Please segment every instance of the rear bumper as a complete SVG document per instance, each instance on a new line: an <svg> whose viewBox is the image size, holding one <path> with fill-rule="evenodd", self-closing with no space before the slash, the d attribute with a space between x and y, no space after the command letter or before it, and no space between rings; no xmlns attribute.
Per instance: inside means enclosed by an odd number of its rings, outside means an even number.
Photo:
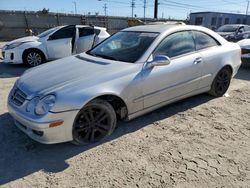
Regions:
<svg viewBox="0 0 250 188"><path fill-rule="evenodd" d="M38 142L46 144L51 144L64 142L71 141L73 140L72 131L74 120L78 112L79 111L71 111L59 113L51 113L50 112L49 117L47 122L44 118L41 120L34 120L24 116L24 115L17 110L12 106L13 105L8 103L8 109L10 114L14 119L15 125L30 137ZM58 122L56 121L63 121L63 124L59 126L50 128L49 125L54 122Z"/></svg>

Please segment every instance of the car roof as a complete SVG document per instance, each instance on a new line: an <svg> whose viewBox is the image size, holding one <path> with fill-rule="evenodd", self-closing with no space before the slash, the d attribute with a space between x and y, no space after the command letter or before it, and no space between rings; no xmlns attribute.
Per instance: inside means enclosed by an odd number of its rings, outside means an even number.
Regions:
<svg viewBox="0 0 250 188"><path fill-rule="evenodd" d="M157 25L146 25L136 26L128 28L127 28L121 31L128 31L143 32L154 32L161 33L169 29L177 26L178 25L168 24L170 25L164 24L161 24Z"/></svg>
<svg viewBox="0 0 250 188"><path fill-rule="evenodd" d="M127 28L121 31L126 31L143 32L151 32L162 33L168 31L166 30L175 29L185 30L183 29L192 30L202 30L207 29L201 26L186 25L176 24L161 24L159 25L148 25L136 26L128 28Z"/></svg>
<svg viewBox="0 0 250 188"><path fill-rule="evenodd" d="M74 25L77 27L94 27L96 29L102 30L106 30L106 28L92 25Z"/></svg>

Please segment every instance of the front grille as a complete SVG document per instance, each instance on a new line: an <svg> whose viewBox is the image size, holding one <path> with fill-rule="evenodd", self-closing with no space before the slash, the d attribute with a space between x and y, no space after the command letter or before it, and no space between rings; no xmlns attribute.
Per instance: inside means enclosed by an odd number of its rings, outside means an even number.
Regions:
<svg viewBox="0 0 250 188"><path fill-rule="evenodd" d="M242 48L242 54L249 54L250 53L250 49L246 49Z"/></svg>
<svg viewBox="0 0 250 188"><path fill-rule="evenodd" d="M11 99L11 100L15 105L20 106L24 103L27 97L27 95L19 89L16 87L14 88L13 88L10 99Z"/></svg>

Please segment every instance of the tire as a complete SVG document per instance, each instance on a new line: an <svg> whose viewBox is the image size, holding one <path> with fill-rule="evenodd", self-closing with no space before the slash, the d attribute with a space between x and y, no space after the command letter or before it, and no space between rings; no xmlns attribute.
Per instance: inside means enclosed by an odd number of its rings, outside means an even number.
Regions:
<svg viewBox="0 0 250 188"><path fill-rule="evenodd" d="M33 49L35 50L30 50L24 53L23 59L24 63L25 64L31 67L34 67L42 64L45 63L46 59L45 61L45 57L43 53L38 50L37 50Z"/></svg>
<svg viewBox="0 0 250 188"><path fill-rule="evenodd" d="M224 67L218 72L212 84L211 89L209 92L209 94L214 96L216 97L220 97L224 95L228 89L231 81L232 73L231 69L228 67Z"/></svg>
<svg viewBox="0 0 250 188"><path fill-rule="evenodd" d="M116 114L111 104L105 101L100 99L96 99L89 103L82 109L80 110L75 119L73 127L73 142L71 143L78 145L84 145L101 141L104 138L110 135L114 130L116 126L117 121Z"/></svg>

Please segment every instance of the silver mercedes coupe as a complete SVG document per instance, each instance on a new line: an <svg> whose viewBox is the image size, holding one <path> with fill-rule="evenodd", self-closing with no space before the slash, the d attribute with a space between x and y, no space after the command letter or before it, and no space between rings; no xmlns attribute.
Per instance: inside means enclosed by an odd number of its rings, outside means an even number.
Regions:
<svg viewBox="0 0 250 188"><path fill-rule="evenodd" d="M113 132L118 120L130 120L158 108L181 99L206 92L218 97L222 96L228 89L231 79L237 72L241 63L241 51L238 44L228 42L213 31L199 26L177 25L144 25L125 29L115 34L87 52L62 59L30 69L23 74L16 82L8 97L8 105L9 113L13 116L16 125L29 136L39 142L49 144L71 141L77 144L87 144L99 141Z"/></svg>

